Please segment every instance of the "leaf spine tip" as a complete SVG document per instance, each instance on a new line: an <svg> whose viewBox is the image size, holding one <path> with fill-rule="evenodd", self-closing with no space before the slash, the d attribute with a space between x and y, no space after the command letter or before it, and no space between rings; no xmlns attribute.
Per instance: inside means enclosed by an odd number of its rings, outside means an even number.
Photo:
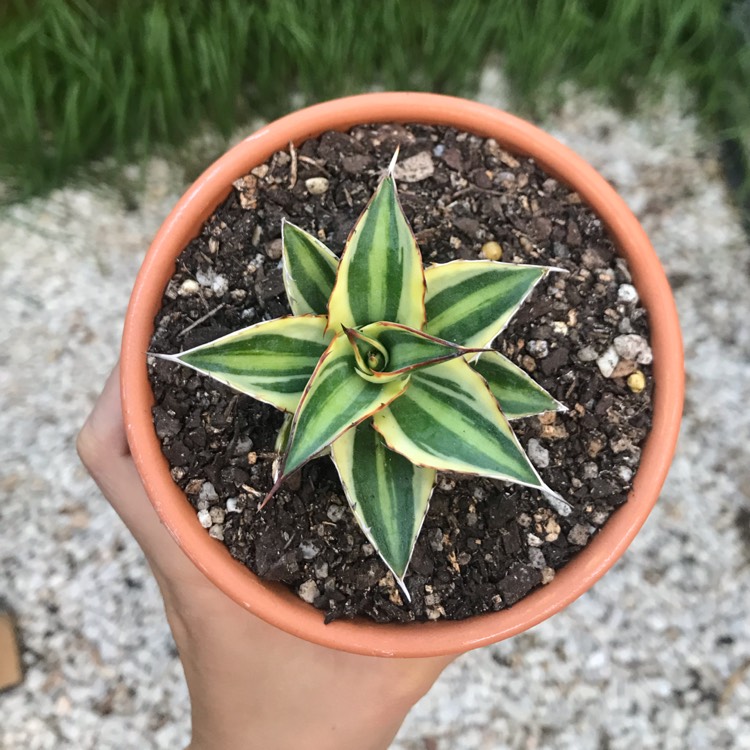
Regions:
<svg viewBox="0 0 750 750"><path fill-rule="evenodd" d="M271 499L272 499L279 489L281 485L286 478L286 474L280 475L274 484L260 504L259 504L257 509L262 510Z"/></svg>
<svg viewBox="0 0 750 750"><path fill-rule="evenodd" d="M146 352L147 356L151 356L160 359L168 361L172 361L176 362L179 361L179 355L173 355L148 351Z"/></svg>
<svg viewBox="0 0 750 750"><path fill-rule="evenodd" d="M410 594L404 582L401 578L391 571L397 584L406 598L407 603L411 603L412 599Z"/></svg>
<svg viewBox="0 0 750 750"><path fill-rule="evenodd" d="M392 158L389 164L388 171L388 176L392 177L394 172L395 167L399 155L400 147L401 145L397 146Z"/></svg>

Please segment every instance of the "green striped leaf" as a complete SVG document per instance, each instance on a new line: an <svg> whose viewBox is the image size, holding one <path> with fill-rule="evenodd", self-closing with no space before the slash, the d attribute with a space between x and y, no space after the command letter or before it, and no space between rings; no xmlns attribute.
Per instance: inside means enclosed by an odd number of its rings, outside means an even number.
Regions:
<svg viewBox="0 0 750 750"><path fill-rule="evenodd" d="M402 454L415 464L440 470L484 475L546 490L546 487L527 457L484 380L464 359L460 358L412 374L408 390L389 406L376 414L373 420L376 430L381 433L390 448Z"/></svg>
<svg viewBox="0 0 750 750"><path fill-rule="evenodd" d="M426 514L435 479L435 470L416 466L403 456L387 448L369 420L347 431L331 445L332 456L348 500L360 528L391 571L409 601L411 596L402 582Z"/></svg>
<svg viewBox="0 0 750 750"><path fill-rule="evenodd" d="M420 368L437 364L464 354L467 349L412 328L395 323L379 322L361 328L361 334L377 341L388 354L387 365L382 371L371 373L375 382L383 382ZM360 350L365 349L362 353L366 358L367 350L366 339L363 344L359 341Z"/></svg>
<svg viewBox="0 0 750 750"><path fill-rule="evenodd" d="M284 416L282 424L278 432L275 440L274 451L279 454L286 453L289 441L291 431L291 427L293 419L293 414L286 413Z"/></svg>
<svg viewBox="0 0 750 750"><path fill-rule="evenodd" d="M331 336L326 330L326 316L289 316L260 323L175 355L156 355L164 359L179 362L232 388L284 411L294 412L321 356L325 351Z"/></svg>
<svg viewBox="0 0 750 750"><path fill-rule="evenodd" d="M549 411L567 410L565 406L555 399L524 371L498 352L483 352L471 365L484 378L506 417L511 420L534 415Z"/></svg>
<svg viewBox="0 0 750 750"><path fill-rule="evenodd" d="M380 321L390 321L421 329L425 321L424 298L424 274L420 251L398 200L394 178L390 172L382 181L350 234L339 265L335 286L329 302L329 329L338 332L342 327L356 327Z"/></svg>
<svg viewBox="0 0 750 750"><path fill-rule="evenodd" d="M329 298L334 286L339 259L320 240L294 225L284 219L282 227L283 267L283 279L286 292L293 314L297 316L307 314L326 315Z"/></svg>
<svg viewBox="0 0 750 750"><path fill-rule="evenodd" d="M467 347L482 348L487 347L503 329L538 282L551 269L541 266L508 264L491 261L456 261L429 267L425 270L426 290L425 302L427 321L424 330L432 335Z"/></svg>
<svg viewBox="0 0 750 750"><path fill-rule="evenodd" d="M362 379L355 371L355 356L347 338L343 333L335 338L321 358L303 394L295 415L282 474L287 475L294 471L350 428L380 410L403 392L408 384L408 376L393 382L382 384L374 384Z"/></svg>

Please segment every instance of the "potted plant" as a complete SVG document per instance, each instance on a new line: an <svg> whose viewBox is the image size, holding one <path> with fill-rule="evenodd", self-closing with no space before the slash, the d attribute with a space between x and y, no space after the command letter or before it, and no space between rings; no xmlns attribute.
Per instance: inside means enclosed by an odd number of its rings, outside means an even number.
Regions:
<svg viewBox="0 0 750 750"><path fill-rule="evenodd" d="M458 652L514 635L559 610L591 586L625 550L655 502L674 450L682 402L682 360L676 315L666 279L640 226L608 184L580 159L535 127L485 106L448 97L417 94L378 94L349 98L313 107L283 118L228 152L188 191L160 230L141 270L128 313L123 343L123 403L132 453L157 512L186 552L221 589L264 619L292 633L325 645L366 654L419 656ZM628 501L612 515L590 542L547 583L509 608L463 620L428 623L378 624L361 619L325 624L320 613L283 586L260 579L231 557L226 548L207 534L181 489L176 484L160 448L151 412L153 396L146 369L146 354L164 290L173 274L175 259L237 182L262 165L273 153L329 130L345 130L356 124L409 122L452 127L489 138L512 154L530 156L550 175L566 185L596 212L616 244L649 316L654 363L653 421ZM491 382L500 354L482 353L503 325L495 325L486 337L450 337L429 307L440 281L428 282L427 322L424 317L422 263L414 261L414 278L398 287L405 304L386 314L385 300L370 292L343 293L357 286L346 282L362 226L350 238L340 263L319 241L301 228L287 224L283 245L286 288L298 319L287 324L306 328L300 339L318 338L313 377L305 370L306 394L294 404L278 404L296 415L281 433L278 485L303 463L331 445L348 498L369 538L407 594L403 577L434 478L434 469L477 470L471 466L432 461L428 455L441 452L405 435L414 420L406 393L438 367L446 371L479 372ZM377 532L372 519L381 512L354 489L353 454L380 466L391 454L367 424L371 415L394 453L427 468L408 469L424 481L415 482L410 533L405 534L406 516L388 532L381 513ZM330 364L339 361L356 392L367 394L351 413L332 414L323 432L302 428L318 410L307 411ZM548 493L559 514L567 505L545 485L523 451L508 437L516 468L484 470L491 475L533 485ZM183 350L182 361L207 373L226 367L227 347L236 337ZM399 211L381 209L388 203L395 207L394 164L361 219L366 222L378 213L392 224L401 222ZM506 312L514 312L551 263L515 267L526 278ZM294 272L295 252L300 267L312 257L323 272L308 277L330 279L305 292L304 275ZM526 376L511 370L538 398L549 399L542 408L557 408L556 402ZM450 286L466 267L457 265L431 274ZM492 408L491 397L466 424L477 424ZM407 225L401 221L402 241L418 254ZM351 310L372 303L379 310L363 316ZM600 368L609 368L607 352L597 352ZM630 370L631 388L639 388L639 373ZM488 242L485 253L488 258L498 250ZM461 390L456 381L442 395ZM474 260L490 269L504 265ZM425 411L440 409L440 398Z"/></svg>

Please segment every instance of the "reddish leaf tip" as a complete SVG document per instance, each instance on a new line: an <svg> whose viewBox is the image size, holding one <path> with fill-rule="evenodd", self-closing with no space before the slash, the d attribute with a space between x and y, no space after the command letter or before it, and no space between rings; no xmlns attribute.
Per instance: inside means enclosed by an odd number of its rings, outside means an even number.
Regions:
<svg viewBox="0 0 750 750"><path fill-rule="evenodd" d="M261 503L257 506L259 511L263 509L266 505L274 496L279 489L286 478L286 474L282 474L276 481Z"/></svg>

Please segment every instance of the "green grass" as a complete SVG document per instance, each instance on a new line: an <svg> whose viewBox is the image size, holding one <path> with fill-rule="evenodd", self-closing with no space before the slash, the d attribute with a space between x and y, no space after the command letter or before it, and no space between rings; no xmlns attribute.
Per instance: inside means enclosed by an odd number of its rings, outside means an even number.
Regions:
<svg viewBox="0 0 750 750"><path fill-rule="evenodd" d="M533 114L559 103L560 82L570 80L605 92L625 107L643 90L656 93L671 75L681 76L696 93L699 113L720 140L732 139L746 165L750 164L750 2L727 3L722 0L269 0L133 0L114 4L106 0L11 0L0 7L0 180L5 186L4 200L15 200L50 188L76 175L93 160L110 155L120 164L137 159L166 144L179 144L209 126L225 135L252 116L273 117L291 109L293 96L312 101L377 87L426 89L471 95L483 64L491 54L499 55L523 112Z"/></svg>

